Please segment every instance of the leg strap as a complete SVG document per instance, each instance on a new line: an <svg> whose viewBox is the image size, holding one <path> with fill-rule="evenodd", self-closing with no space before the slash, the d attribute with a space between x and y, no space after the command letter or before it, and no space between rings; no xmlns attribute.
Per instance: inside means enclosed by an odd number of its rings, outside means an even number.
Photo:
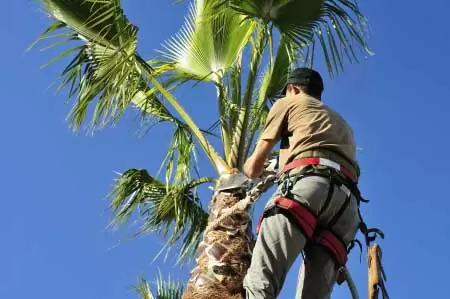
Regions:
<svg viewBox="0 0 450 299"><path fill-rule="evenodd" d="M280 208L287 212L296 222L300 228L305 234L309 240L313 235L316 227L316 218L310 211L297 201L293 200L284 197L280 197L275 199L275 203L276 207ZM257 233L259 233L260 226L263 220L263 218L267 216L270 210L264 212L258 223L257 228Z"/></svg>
<svg viewBox="0 0 450 299"><path fill-rule="evenodd" d="M334 233L328 230L321 230L313 240L324 247L330 252L336 263L340 267L346 265L347 259L347 252L346 247L341 239L337 237Z"/></svg>
<svg viewBox="0 0 450 299"><path fill-rule="evenodd" d="M263 214L260 218L256 230L259 233L261 223L265 217L274 212L274 209L280 209L293 219L306 236L309 241L322 245L328 250L338 266L345 266L347 259L347 252L346 247L341 239L337 237L334 233L326 229L321 229L316 232L317 219L307 208L297 201L282 197L275 198L275 206L263 212Z"/></svg>

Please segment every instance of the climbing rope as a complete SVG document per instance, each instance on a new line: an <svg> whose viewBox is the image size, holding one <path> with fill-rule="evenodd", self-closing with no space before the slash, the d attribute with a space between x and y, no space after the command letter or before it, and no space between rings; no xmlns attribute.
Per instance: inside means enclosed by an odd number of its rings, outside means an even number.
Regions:
<svg viewBox="0 0 450 299"><path fill-rule="evenodd" d="M241 211L245 211L248 207L259 199L262 193L268 189L271 186L278 180L278 176L274 174L269 174L262 179L252 188L246 192L246 197L239 201L230 208L224 209L223 214L218 217L215 221L209 224L205 230L205 234L214 229L221 224L226 218L235 214Z"/></svg>
<svg viewBox="0 0 450 299"><path fill-rule="evenodd" d="M352 299L359 299L359 295L355 284L347 267L343 267L343 269L345 276L346 281L352 296Z"/></svg>

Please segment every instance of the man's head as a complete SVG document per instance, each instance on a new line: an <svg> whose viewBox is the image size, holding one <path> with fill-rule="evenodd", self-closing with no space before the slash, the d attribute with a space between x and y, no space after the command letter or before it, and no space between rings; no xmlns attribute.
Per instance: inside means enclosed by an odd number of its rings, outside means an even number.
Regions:
<svg viewBox="0 0 450 299"><path fill-rule="evenodd" d="M287 81L287 85L283 92L286 96L295 95L300 93L304 93L321 100L321 96L324 89L323 82L321 75L316 71L312 69L308 68L298 68L291 72L288 76Z"/></svg>

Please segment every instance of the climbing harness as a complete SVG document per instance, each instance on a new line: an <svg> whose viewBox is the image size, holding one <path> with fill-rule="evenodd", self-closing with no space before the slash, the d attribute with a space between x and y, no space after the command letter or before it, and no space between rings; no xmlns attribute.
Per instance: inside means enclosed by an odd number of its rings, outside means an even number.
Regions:
<svg viewBox="0 0 450 299"><path fill-rule="evenodd" d="M296 174L295 182L308 175L313 175L317 176L328 177L330 181L330 187L326 201L319 214L320 215L327 207L331 199L334 186L337 186L348 196L341 208L327 226L332 227L337 222L349 203L351 194L352 194L356 197L358 205L358 213L360 220L359 229L364 236L366 245L369 248L371 243L375 241L378 235L382 239L384 239L384 234L379 228L371 228L369 229L364 221L359 207L361 202L366 203L370 202L362 197L357 184L357 180L351 172L343 166L333 161L323 158L304 158L295 160L285 166L282 172L285 173L292 169L303 166L310 165L319 165L326 166L339 172L345 176L347 180L338 175L336 175L330 170L327 176L319 172L314 172L310 174L305 173L306 168ZM357 244L362 248L360 240L353 240L350 245L350 250ZM293 183L291 181L288 188L292 188Z"/></svg>
<svg viewBox="0 0 450 299"><path fill-rule="evenodd" d="M286 177L281 182L281 196L274 200L275 205L264 211L260 219L257 228L257 232L263 219L269 214L275 212L287 213L304 233L309 242L319 244L329 251L339 269L339 276L337 281L340 286L346 280L354 299L359 297L353 283L349 272L346 266L348 255L354 246L358 244L362 252L362 246L360 240L352 240L347 248L346 245L333 231L334 226L346 210L351 200L352 194L356 197L360 222L359 229L364 236L367 248L371 249L371 243L375 241L378 236L384 239L384 235L382 231L376 228L368 228L362 217L360 209L360 202L369 202L362 197L357 184L357 178L347 169L343 166L331 160L323 158L310 158L308 157L295 160L285 166L281 173L286 173ZM323 206L317 216L318 217L324 212L330 203L335 187L339 187L346 195L346 199L337 212L327 224L319 228L317 225L316 216L308 210L307 206L302 205L301 203L292 199L290 192L294 185L301 179L311 175L328 178L330 183L327 197ZM326 166L328 173L321 171L316 171L308 165L319 165ZM378 282L383 279L379 275L374 287L383 288L385 285ZM299 172L292 175L288 172L297 167L302 167ZM384 299L389 298L384 288L383 294Z"/></svg>
<svg viewBox="0 0 450 299"><path fill-rule="evenodd" d="M226 218L235 214L239 211L243 211L260 198L261 193L280 180L280 174L276 174L273 172L270 173L254 185L246 194L245 198L241 200L231 207L224 210L222 215L221 215L205 229L205 234L219 226ZM245 180L241 175L235 174L225 178L225 180L218 185L216 192L230 191L247 187L252 183L249 179ZM347 268L344 267L339 270L342 272L343 278L341 283L346 280L353 299L360 299L355 285ZM323 243L334 243L327 240L337 237L327 234L322 235ZM315 218L311 213L311 217L307 218L311 221L315 222ZM290 201L286 204L298 204L294 201ZM300 209L304 209L299 203L296 208ZM283 200L279 200L279 204L283 204ZM339 251L345 250L345 247ZM259 231L259 226L256 230ZM347 256L345 253L345 260ZM233 178L232 176L238 176Z"/></svg>
<svg viewBox="0 0 450 299"><path fill-rule="evenodd" d="M339 269L340 274L337 282L340 286L346 280L352 295L353 299L359 298L356 287L346 266L348 255L354 246L358 244L362 251L362 246L360 240L352 240L347 248L345 243L331 230L345 211L350 202L352 194L356 197L360 222L359 229L364 236L368 249L378 236L384 239L384 235L382 231L376 228L368 228L362 217L359 207L361 202L370 202L361 196L357 183L357 178L345 167L329 159L312 157L297 159L286 165L282 171L277 174L273 171L256 183L248 179L242 174L233 174L223 180L216 188L216 192L227 192L241 190L245 191L245 197L230 208L224 210L220 216L205 229L205 234L218 226L228 217L246 209L260 198L260 195L275 183L281 183L281 196L275 199L275 206L265 210L260 218L256 229L258 233L262 221L269 213L273 213L276 208L278 212L285 212L296 221L309 240L325 247L330 253ZM325 203L317 217L309 211L307 207L290 198L290 191L297 181L308 176L321 176L330 179L328 194ZM337 185L346 195L346 199L338 211L325 227L317 227L317 219L330 203L334 189ZM308 165L318 165L327 166L328 174L319 171L307 172ZM299 172L291 176L288 171L299 167L303 167ZM384 299L388 299L387 293L383 291ZM282 178L286 173L286 177Z"/></svg>

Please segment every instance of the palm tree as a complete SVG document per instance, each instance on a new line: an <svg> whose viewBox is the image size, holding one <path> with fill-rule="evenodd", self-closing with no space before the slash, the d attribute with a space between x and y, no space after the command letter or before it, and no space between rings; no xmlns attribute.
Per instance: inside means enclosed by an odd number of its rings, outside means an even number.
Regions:
<svg viewBox="0 0 450 299"><path fill-rule="evenodd" d="M204 233L205 227L244 196L244 189L215 190L207 210L202 207L196 189L200 185L220 182L233 176L241 169L255 142L255 137L264 123L269 108L283 87L288 70L297 65L312 65L319 50L322 52L330 75L334 76L343 70L343 63L356 61L361 53L371 54L366 45L365 19L355 0L196 0L192 2L185 24L178 33L167 40L159 56L147 61L137 51L138 28L129 22L122 9L120 0L41 0L42 6L54 21L37 40L59 39L53 46L71 43L52 62L69 55L73 57L61 74L59 90L68 90L69 98L75 98L70 118L73 129L78 130L88 117L88 108L94 106L89 128L96 129L118 121L126 109L133 107L140 111L144 120L153 124L170 123L173 127L173 136L161 168L165 170L165 180L161 180L142 169L130 169L120 174L110 195L114 226L119 226L127 223L132 215L137 214L142 221L141 233L158 231L168 235L166 250L179 245L179 261L186 261L196 256L196 265L184 290L183 298L240 298L243 290L242 281L250 262L253 238L250 211L240 211L227 218L218 226ZM207 130L201 129L173 95L173 90L193 81L215 86L219 120ZM196 172L196 151L206 156L217 172L217 178L201 177ZM210 137L220 131L221 149L213 148ZM138 286L144 298L150 298L148 287L144 282ZM180 291L176 289L172 298L179 297Z"/></svg>

